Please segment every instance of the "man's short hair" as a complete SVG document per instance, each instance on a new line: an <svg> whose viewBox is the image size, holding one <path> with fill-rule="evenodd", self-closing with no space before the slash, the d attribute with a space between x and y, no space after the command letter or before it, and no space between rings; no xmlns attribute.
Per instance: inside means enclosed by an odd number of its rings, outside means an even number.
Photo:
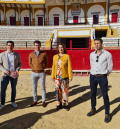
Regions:
<svg viewBox="0 0 120 129"><path fill-rule="evenodd" d="M7 41L6 44L7 47L8 43L12 43L13 47L14 46L14 42L12 41Z"/></svg>
<svg viewBox="0 0 120 129"><path fill-rule="evenodd" d="M102 43L103 43L103 40L101 38L97 38L95 39L94 40L94 41L98 40L99 41Z"/></svg>
<svg viewBox="0 0 120 129"><path fill-rule="evenodd" d="M36 42L37 43L41 45L41 42L39 40L35 40L34 42L34 46Z"/></svg>

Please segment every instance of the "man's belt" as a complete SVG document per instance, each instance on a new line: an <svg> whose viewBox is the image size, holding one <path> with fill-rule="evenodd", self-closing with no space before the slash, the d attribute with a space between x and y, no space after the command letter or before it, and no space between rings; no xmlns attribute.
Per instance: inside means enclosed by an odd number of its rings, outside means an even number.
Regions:
<svg viewBox="0 0 120 129"><path fill-rule="evenodd" d="M102 76L107 75L108 74L97 74L93 76L99 77Z"/></svg>

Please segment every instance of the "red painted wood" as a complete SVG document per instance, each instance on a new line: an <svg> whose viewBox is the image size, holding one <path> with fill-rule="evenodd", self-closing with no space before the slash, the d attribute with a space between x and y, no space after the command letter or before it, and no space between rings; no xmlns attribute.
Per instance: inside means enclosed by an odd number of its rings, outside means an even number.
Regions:
<svg viewBox="0 0 120 129"><path fill-rule="evenodd" d="M29 17L24 17L24 26L29 26Z"/></svg>
<svg viewBox="0 0 120 129"><path fill-rule="evenodd" d="M72 49L72 40L70 40L70 49Z"/></svg>
<svg viewBox="0 0 120 129"><path fill-rule="evenodd" d="M59 17L54 17L54 25L57 26L59 25Z"/></svg>
<svg viewBox="0 0 120 129"><path fill-rule="evenodd" d="M67 54L69 54L71 58L72 65L72 69L75 70L90 70L90 53L94 51L92 50L67 50ZM34 50L14 50L20 54L22 62L23 66L22 64L22 69L30 69L28 61L29 54ZM120 70L120 50L107 50L112 54L113 60L113 70ZM58 53L57 52L56 50L43 50L47 53L48 59L48 67L46 68L51 68L52 66L53 60L53 56ZM0 53L4 51L2 50L0 50Z"/></svg>
<svg viewBox="0 0 120 129"><path fill-rule="evenodd" d="M78 16L73 16L73 23L78 23Z"/></svg>
<svg viewBox="0 0 120 129"><path fill-rule="evenodd" d="M38 17L38 26L43 26L43 17Z"/></svg>
<svg viewBox="0 0 120 129"><path fill-rule="evenodd" d="M81 50L67 50L67 54L69 54L71 58L72 68L74 70L79 70L81 67Z"/></svg>
<svg viewBox="0 0 120 129"><path fill-rule="evenodd" d="M15 24L15 17L10 17L10 25L14 26Z"/></svg>
<svg viewBox="0 0 120 129"><path fill-rule="evenodd" d="M113 23L117 23L117 19L118 13L112 13L112 18L111 22Z"/></svg>
<svg viewBox="0 0 120 129"><path fill-rule="evenodd" d="M91 49L91 37L89 37L89 49Z"/></svg>

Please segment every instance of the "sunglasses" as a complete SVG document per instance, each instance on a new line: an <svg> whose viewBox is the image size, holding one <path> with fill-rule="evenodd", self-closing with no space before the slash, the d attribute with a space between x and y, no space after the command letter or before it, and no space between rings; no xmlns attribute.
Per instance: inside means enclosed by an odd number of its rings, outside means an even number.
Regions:
<svg viewBox="0 0 120 129"><path fill-rule="evenodd" d="M95 57L97 58L96 61L97 63L99 60L99 56Z"/></svg>

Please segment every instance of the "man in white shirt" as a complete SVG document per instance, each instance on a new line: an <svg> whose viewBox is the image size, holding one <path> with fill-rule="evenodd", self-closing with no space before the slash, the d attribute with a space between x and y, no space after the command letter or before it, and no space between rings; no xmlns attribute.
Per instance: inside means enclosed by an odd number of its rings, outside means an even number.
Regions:
<svg viewBox="0 0 120 129"><path fill-rule="evenodd" d="M19 71L22 65L21 60L19 53L14 52L13 50L14 46L14 42L12 41L7 41L6 46L7 44L7 51L1 53L0 56L0 71L2 71L1 87L1 101L0 110L5 107L5 98L7 86L10 80L11 84L12 91L11 96L11 100L13 107L17 107L17 104L15 102L16 92L16 88L18 77L15 78L11 77L11 73L13 73L17 75L19 74Z"/></svg>
<svg viewBox="0 0 120 129"><path fill-rule="evenodd" d="M98 83L100 86L104 101L105 111L105 120L104 120L107 124L110 120L110 117L109 112L110 108L109 104L108 89L108 82L107 75L109 75L112 71L113 66L112 55L107 51L102 48L103 43L102 39L95 39L94 42L96 50L97 51L92 52L90 55L90 61L91 69L90 80L91 96L91 104L92 108L90 112L86 115L89 116L91 116L95 114L96 112L96 99L97 87Z"/></svg>

